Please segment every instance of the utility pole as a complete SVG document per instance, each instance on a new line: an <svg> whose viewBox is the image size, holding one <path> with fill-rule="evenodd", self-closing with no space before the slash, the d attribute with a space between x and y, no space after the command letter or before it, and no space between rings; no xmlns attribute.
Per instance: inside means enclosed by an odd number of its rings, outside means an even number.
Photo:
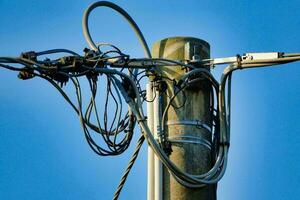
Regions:
<svg viewBox="0 0 300 200"><path fill-rule="evenodd" d="M129 146L134 132L134 125L138 124L142 134L116 190L113 199L117 200L145 139L148 144L148 200L217 200L216 193L217 184L225 174L230 143L230 113L231 77L233 72L237 70L264 67L300 61L300 53L267 52L263 53L248 53L231 57L210 59L210 47L208 43L200 39L189 37L174 37L161 40L153 45L152 55L142 33L137 25L127 12L115 4L105 1L99 1L90 5L84 14L82 24L85 37L91 49L85 48L82 56L68 49L54 49L38 52L31 51L22 53L20 57L0 57L0 68L19 72L18 77L23 80L31 79L35 77L43 78L56 88L78 115L87 143L96 154L102 156L114 156L122 154ZM108 7L116 11L126 19L134 30L144 49L147 58L131 58L115 46L107 43L96 44L91 37L88 25L88 19L91 11L98 7ZM99 79L106 79L106 99L103 103L105 112L101 119L97 110L96 97ZM88 89L91 93L90 100L87 105L83 105L83 96L79 77L89 82ZM210 72L215 66L229 64L224 70L219 83ZM61 87L70 81L76 92L76 98L75 102ZM53 53L63 53L68 55L54 60L40 58ZM115 107L111 121L107 115L110 111L108 101L112 97ZM146 89L146 99L144 90L141 86L141 79L149 76L149 82ZM123 116L122 103L124 99L128 106L128 112ZM144 113L143 103L147 99L147 117ZM109 50L102 52L101 46L109 47ZM95 137L89 132L94 132L103 137ZM129 74L124 73L124 69L128 69Z"/></svg>
<svg viewBox="0 0 300 200"><path fill-rule="evenodd" d="M159 135L164 134L171 147L171 152L169 152L169 158L173 162L182 170L191 174L202 174L207 172L212 166L213 161L212 134L212 127L213 123L212 114L212 106L213 97L211 84L205 79L200 79L180 93L175 97L165 116L164 122L161 121L162 114L176 89L175 83L187 72L187 69L181 66L170 66L156 69L155 73L164 78L160 80L152 80L148 85L148 98L155 96L155 101L146 108L154 110L148 110L148 121L151 122L149 128L153 127L154 136L159 140ZM194 189L188 188L183 186L175 180L165 167L158 163L158 158L149 150L148 157L148 193L148 200L216 200L216 185L207 185L202 188ZM188 61L197 61L210 58L210 47L208 43L200 39L189 37L174 37L161 40L155 43L152 50L152 54L153 58L160 58L173 60ZM165 127L163 133L161 132L163 126ZM160 87L156 86L160 83Z"/></svg>

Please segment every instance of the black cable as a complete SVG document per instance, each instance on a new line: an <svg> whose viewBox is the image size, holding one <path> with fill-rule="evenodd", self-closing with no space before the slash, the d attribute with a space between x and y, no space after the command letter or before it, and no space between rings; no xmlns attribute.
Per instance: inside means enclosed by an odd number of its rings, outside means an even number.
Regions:
<svg viewBox="0 0 300 200"><path fill-rule="evenodd" d="M61 53L68 53L72 55L78 56L80 55L75 52L67 49L53 49L51 50L44 51L38 52L36 52L36 56L46 55L50 54Z"/></svg>

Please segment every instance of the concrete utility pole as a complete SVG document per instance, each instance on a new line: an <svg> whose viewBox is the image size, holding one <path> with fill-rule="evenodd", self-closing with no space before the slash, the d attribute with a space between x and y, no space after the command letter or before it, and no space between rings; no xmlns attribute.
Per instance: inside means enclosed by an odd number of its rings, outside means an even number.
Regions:
<svg viewBox="0 0 300 200"><path fill-rule="evenodd" d="M176 96L166 114L164 124L159 121L164 110L171 97L176 89L172 80L178 81L181 76L187 72L187 69L180 66L170 66L162 68L156 68L156 72L163 77L162 80L155 80L151 83L152 87L151 95L147 97L155 97L156 101L154 101L152 106L147 107L154 110L148 110L149 116L154 119L148 119L153 125L154 135L158 140L160 134L165 134L168 142L170 142L172 151L169 155L170 160L176 164L180 169L192 174L202 174L208 171L212 166L213 161L212 152L212 106L213 96L211 84L206 79L201 79L181 92ZM198 189L193 189L185 187L178 183L167 170L159 164L155 164L158 160L149 149L148 170L148 187L148 200L216 200L216 185L211 185ZM154 44L152 54L153 58L164 58L172 60L190 61L193 60L206 59L210 57L210 47L208 43L200 39L189 37L173 37L160 40ZM167 87L157 87L158 84L163 84ZM164 132L161 132L163 126L165 127Z"/></svg>
<svg viewBox="0 0 300 200"><path fill-rule="evenodd" d="M216 190L218 181L224 176L228 160L228 154L230 143L230 114L231 74L237 70L264 67L300 61L300 53L267 52L263 53L247 53L230 57L210 59L210 47L208 43L200 39L189 37L177 37L167 38L155 43L153 47L152 56L144 37L138 26L128 13L116 4L105 1L99 1L90 5L85 12L82 20L83 32L90 49L85 48L82 56L68 49L54 49L38 52L31 51L22 53L20 57L0 57L0 68L19 72L19 78L23 80L39 77L47 81L57 89L78 115L86 140L93 151L99 156L114 156L122 154L129 146L134 132L134 124L138 125L143 135L140 138L113 197L114 200L118 199L127 178L136 160L144 140L148 141L148 200L216 200ZM90 12L98 7L108 7L122 15L129 23L137 35L146 54L146 58L133 58L121 52L118 47L107 43L96 44L91 37L88 24ZM96 96L100 79L106 79L105 87L107 91L104 103L104 117L97 110ZM82 100L83 91L78 78L82 78L88 83L91 94L90 101ZM209 71L217 65L228 64L218 82ZM61 87L70 81L76 92L76 100L70 97ZM145 97L144 88L140 85L144 77L149 77L149 82L146 89L147 99L147 118L143 109ZM51 60L42 58L52 53L63 53L68 55ZM127 115L122 108L123 100L129 105ZM111 117L109 103L112 98L114 106ZM91 132L99 134L103 137L92 137ZM105 51L99 49L104 46L109 49ZM123 69L132 73L128 74Z"/></svg>

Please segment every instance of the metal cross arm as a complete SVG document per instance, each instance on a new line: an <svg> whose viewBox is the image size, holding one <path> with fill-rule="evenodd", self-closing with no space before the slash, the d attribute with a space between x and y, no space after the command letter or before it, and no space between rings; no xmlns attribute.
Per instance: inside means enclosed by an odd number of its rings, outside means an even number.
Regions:
<svg viewBox="0 0 300 200"><path fill-rule="evenodd" d="M254 67L265 66L269 65L282 64L286 63L300 60L300 53L291 53L271 52L267 52L265 53L246 53L242 56L238 55L233 57L218 58L210 59L206 59L199 62L203 64L204 65L213 66L218 65L229 64L233 64L246 67Z"/></svg>
<svg viewBox="0 0 300 200"><path fill-rule="evenodd" d="M109 63L111 67L123 68L125 65L129 68L133 68L146 69L150 67L179 66L177 65L184 66L190 68L195 68L195 66L203 66L210 67L212 70L216 65L233 64L238 65L241 67L255 67L287 63L300 60L300 53L292 53L270 52L264 53L246 53L242 56L237 55L232 57L217 58L198 60L173 60L158 58L139 58L129 59L128 62L124 63L119 60L110 60L111 62ZM193 65L188 64L192 63Z"/></svg>

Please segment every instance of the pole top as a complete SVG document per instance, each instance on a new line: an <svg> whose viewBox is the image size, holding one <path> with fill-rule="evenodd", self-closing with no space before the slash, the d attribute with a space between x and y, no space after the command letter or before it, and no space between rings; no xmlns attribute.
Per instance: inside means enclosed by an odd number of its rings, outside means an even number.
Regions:
<svg viewBox="0 0 300 200"><path fill-rule="evenodd" d="M152 56L155 58L164 58L176 60L197 60L208 59L210 56L210 47L209 43L201 39L192 37L186 37L178 36L176 37L169 37L158 41L154 43L152 50Z"/></svg>

